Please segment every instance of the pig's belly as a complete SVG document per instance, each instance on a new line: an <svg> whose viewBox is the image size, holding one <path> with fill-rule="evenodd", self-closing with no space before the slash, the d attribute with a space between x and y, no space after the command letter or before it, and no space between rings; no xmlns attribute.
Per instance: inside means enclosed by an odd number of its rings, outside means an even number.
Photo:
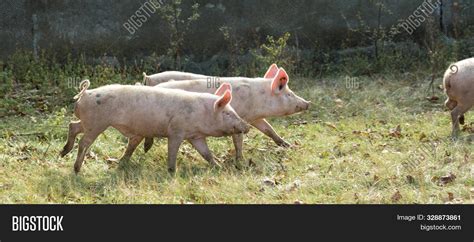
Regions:
<svg viewBox="0 0 474 242"><path fill-rule="evenodd" d="M151 137L168 137L167 127L168 125L159 122L159 120L147 119L143 120L133 119L125 122L117 122L111 125L113 127L123 134L124 136L128 137L139 136L152 138Z"/></svg>

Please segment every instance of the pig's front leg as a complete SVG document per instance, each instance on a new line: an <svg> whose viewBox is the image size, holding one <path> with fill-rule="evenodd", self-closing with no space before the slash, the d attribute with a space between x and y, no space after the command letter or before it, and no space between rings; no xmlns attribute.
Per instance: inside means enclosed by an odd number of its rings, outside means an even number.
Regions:
<svg viewBox="0 0 474 242"><path fill-rule="evenodd" d="M264 119L260 119L258 120L253 122L250 124L262 132L269 137L273 139L275 143L279 146L286 147L290 147L290 144L284 140L280 137L269 123Z"/></svg>
<svg viewBox="0 0 474 242"><path fill-rule="evenodd" d="M211 151L209 149L205 138L200 138L202 139L197 139L189 140L189 141L192 145L199 153L199 154L213 166L220 168L221 167L220 164L215 161Z"/></svg>
<svg viewBox="0 0 474 242"><path fill-rule="evenodd" d="M172 136L168 136L168 170L171 174L176 172L176 164L177 154L180 146L184 139L182 135L176 135Z"/></svg>
<svg viewBox="0 0 474 242"><path fill-rule="evenodd" d="M240 161L243 160L243 134L235 134L231 136L234 144L236 155L236 161Z"/></svg>

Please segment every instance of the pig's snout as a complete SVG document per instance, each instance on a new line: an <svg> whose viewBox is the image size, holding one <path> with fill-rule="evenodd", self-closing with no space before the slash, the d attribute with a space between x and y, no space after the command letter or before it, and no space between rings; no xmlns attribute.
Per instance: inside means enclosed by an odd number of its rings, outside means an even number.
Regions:
<svg viewBox="0 0 474 242"><path fill-rule="evenodd" d="M236 127L234 127L234 130L238 132L235 133L245 133L245 134L249 132L250 130L250 126L247 124L243 122Z"/></svg>
<svg viewBox="0 0 474 242"><path fill-rule="evenodd" d="M305 111L309 109L311 102L309 101L305 101L301 102L298 106L297 104L297 112Z"/></svg>

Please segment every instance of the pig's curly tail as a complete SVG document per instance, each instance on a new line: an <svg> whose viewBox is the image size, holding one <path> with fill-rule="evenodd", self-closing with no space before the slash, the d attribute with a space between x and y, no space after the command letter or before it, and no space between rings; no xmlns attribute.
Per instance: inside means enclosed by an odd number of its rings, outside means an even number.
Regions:
<svg viewBox="0 0 474 242"><path fill-rule="evenodd" d="M88 80L83 80L80 84L79 86L81 91L74 97L74 100L79 100L87 90L90 86L90 81Z"/></svg>
<svg viewBox="0 0 474 242"><path fill-rule="evenodd" d="M449 67L449 68L451 72L451 74L456 74L459 70L458 66L454 64Z"/></svg>

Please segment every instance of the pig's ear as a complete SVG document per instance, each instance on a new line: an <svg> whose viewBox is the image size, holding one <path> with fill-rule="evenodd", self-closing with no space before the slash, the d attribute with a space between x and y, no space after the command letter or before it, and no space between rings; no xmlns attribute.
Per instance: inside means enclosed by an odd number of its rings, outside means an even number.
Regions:
<svg viewBox="0 0 474 242"><path fill-rule="evenodd" d="M232 94L230 90L226 90L224 94L214 103L214 110L217 111L221 110L223 108L227 105L232 101Z"/></svg>
<svg viewBox="0 0 474 242"><path fill-rule="evenodd" d="M264 78L274 78L278 72L279 70L277 64L272 64L269 68L264 76Z"/></svg>
<svg viewBox="0 0 474 242"><path fill-rule="evenodd" d="M279 94L285 87L288 83L289 79L288 75L284 69L282 68L280 68L278 72L274 78L271 85L273 95L274 94Z"/></svg>
<svg viewBox="0 0 474 242"><path fill-rule="evenodd" d="M228 90L232 92L232 86L228 83L224 83L216 90L215 95L220 96L221 96Z"/></svg>

